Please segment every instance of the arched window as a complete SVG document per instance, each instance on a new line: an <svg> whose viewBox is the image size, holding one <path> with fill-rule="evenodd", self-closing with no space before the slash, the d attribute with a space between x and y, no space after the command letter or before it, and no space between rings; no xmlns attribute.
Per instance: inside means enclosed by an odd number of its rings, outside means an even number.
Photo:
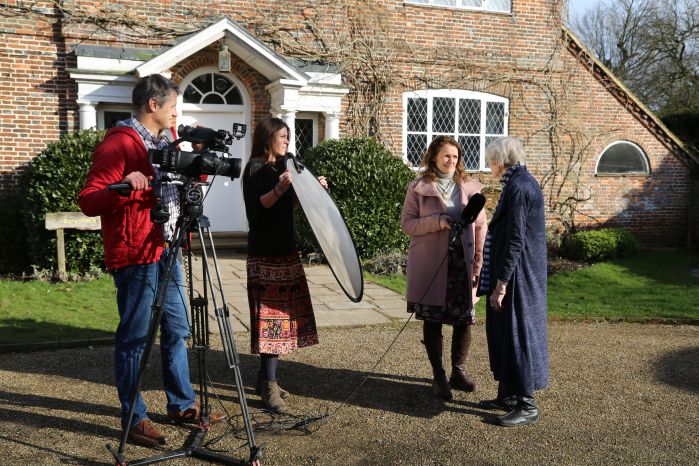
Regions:
<svg viewBox="0 0 699 466"><path fill-rule="evenodd" d="M196 78L188 85L183 94L183 102L195 104L215 104L242 105L243 101L240 93L235 85L230 79L223 75L216 73L208 73L200 75Z"/></svg>
<svg viewBox="0 0 699 466"><path fill-rule="evenodd" d="M494 139L508 134L508 99L496 95L472 91L442 89L409 92L404 94L404 156L413 167L417 167L430 142L438 135L447 135L453 137L461 146L466 171L487 170L484 158L485 147Z"/></svg>
<svg viewBox="0 0 699 466"><path fill-rule="evenodd" d="M639 175L649 175L649 165L647 157L641 148L637 145L628 141L616 141L605 148L599 158L596 173L604 175L626 175L630 174Z"/></svg>

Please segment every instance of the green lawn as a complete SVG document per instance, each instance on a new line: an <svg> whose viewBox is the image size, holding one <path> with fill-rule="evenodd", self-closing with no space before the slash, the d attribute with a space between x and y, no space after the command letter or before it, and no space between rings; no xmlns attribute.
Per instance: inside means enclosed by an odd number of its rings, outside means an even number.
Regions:
<svg viewBox="0 0 699 466"><path fill-rule="evenodd" d="M115 289L111 276L107 276L100 279L88 282L76 282L51 284L37 281L25 282L0 279L0 344L45 341L70 340L113 336L118 320Z"/></svg>
<svg viewBox="0 0 699 466"><path fill-rule="evenodd" d="M572 272L562 272L549 278L549 316L597 317L622 318L699 319L699 278L692 276L690 270L699 267L699 254L687 251L673 251L671 252L651 252L611 262L599 263L587 268Z"/></svg>
<svg viewBox="0 0 699 466"><path fill-rule="evenodd" d="M644 253L632 258L598 264L572 272L562 272L549 277L549 317L560 318L699 319L699 279L690 275L689 270L699 267L699 253L686 251ZM100 337L112 337L118 321L114 286L110 275L91 282L50 283L0 280L0 344L82 339ZM401 293L405 294L405 278L401 276L384 277L367 274L366 280L380 284ZM477 304L477 316L484 316L484 298Z"/></svg>
<svg viewBox="0 0 699 466"><path fill-rule="evenodd" d="M549 277L548 286L548 316L557 318L699 319L699 278L693 277L688 271L699 266L699 253L683 250L679 251L647 252L634 257L598 264L571 272L562 272ZM380 284L401 293L405 294L405 278L397 275L386 277L367 274L367 280ZM484 316L484 299L477 306L477 315Z"/></svg>

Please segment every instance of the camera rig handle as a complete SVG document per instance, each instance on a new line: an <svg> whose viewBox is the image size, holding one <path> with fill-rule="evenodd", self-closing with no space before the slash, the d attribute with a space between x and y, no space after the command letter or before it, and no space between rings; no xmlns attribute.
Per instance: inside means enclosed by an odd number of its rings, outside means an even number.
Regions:
<svg viewBox="0 0 699 466"><path fill-rule="evenodd" d="M132 188L131 184L127 183L115 183L117 184L113 184L107 185L106 189L111 191L118 190L118 191L125 190L132 190ZM149 184L149 186L153 187L153 183L152 180Z"/></svg>
<svg viewBox="0 0 699 466"><path fill-rule="evenodd" d="M153 188L160 184L184 185L183 181L177 180L171 180L167 177L163 177L160 181L154 180L149 182L149 187ZM116 190L132 190L131 184L127 183L117 183L111 184L106 186L106 189L111 191Z"/></svg>

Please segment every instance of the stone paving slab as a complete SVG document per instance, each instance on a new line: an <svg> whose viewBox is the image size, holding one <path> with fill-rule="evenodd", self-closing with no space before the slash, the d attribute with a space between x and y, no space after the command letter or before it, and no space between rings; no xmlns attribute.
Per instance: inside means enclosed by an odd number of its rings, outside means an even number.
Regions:
<svg viewBox="0 0 699 466"><path fill-rule="evenodd" d="M406 303L403 296L393 291L372 283L364 283L364 298L358 303L353 303L345 294L327 265L304 265L318 327L354 327L366 325L385 324L394 321L405 321L409 315L406 311ZM247 304L245 254L231 253L225 251L217 253L217 260L223 286L224 295L229 307L231 325L235 332L248 331L250 327L248 303ZM200 261L195 261L193 266L194 288L201 290L202 267ZM219 332L214 310L210 308L211 330L215 335ZM214 263L210 256L209 268L216 284Z"/></svg>
<svg viewBox="0 0 699 466"><path fill-rule="evenodd" d="M368 325L383 324L388 324L392 320L379 313L369 309L355 309L344 312L339 312L336 310L315 310L316 323L318 327L356 327Z"/></svg>

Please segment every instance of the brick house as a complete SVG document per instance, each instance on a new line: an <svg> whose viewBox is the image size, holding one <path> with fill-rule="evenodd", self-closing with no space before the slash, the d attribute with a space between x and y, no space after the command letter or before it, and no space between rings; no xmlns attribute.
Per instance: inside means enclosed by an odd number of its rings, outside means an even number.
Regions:
<svg viewBox="0 0 699 466"><path fill-rule="evenodd" d="M698 162L656 116L583 47L563 23L564 0L393 0L328 2L315 0L209 2L205 6L169 1L116 0L110 4L81 0L27 3L15 0L0 6L0 98L0 191L13 183L19 169L49 143L72 130L91 127L106 128L130 114L130 92L137 77L162 72L181 86L179 111L184 122L195 120L211 128L230 128L233 123L245 123L251 129L260 118L271 113L284 119L292 129L291 149L299 151L322 140L350 135L373 135L409 164L416 165L429 140L436 134L450 134L461 142L467 169L490 187L494 186L483 158L485 145L493 138L507 134L522 137L528 150L528 165L546 191L551 226L619 225L631 229L648 245L678 245L697 238L698 182L693 178ZM239 181L217 179L204 207L216 232L247 232ZM249 154L251 132L231 146L231 153L245 160Z"/></svg>

